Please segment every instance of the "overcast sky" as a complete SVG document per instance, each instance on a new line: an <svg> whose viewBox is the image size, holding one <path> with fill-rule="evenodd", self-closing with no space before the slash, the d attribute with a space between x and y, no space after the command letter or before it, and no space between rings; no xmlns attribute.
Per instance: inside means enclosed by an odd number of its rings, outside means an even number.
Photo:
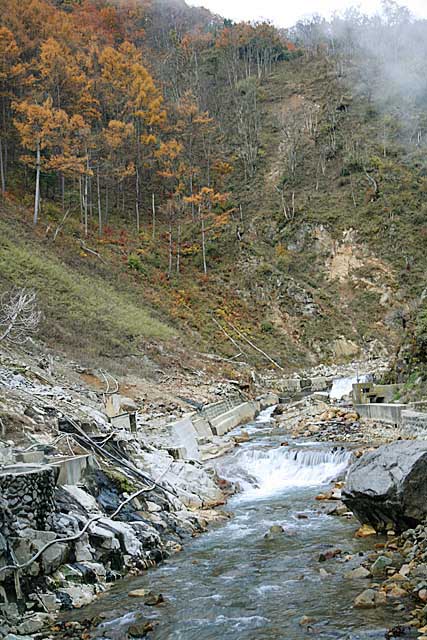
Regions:
<svg viewBox="0 0 427 640"><path fill-rule="evenodd" d="M327 17L335 11L341 11L350 6L359 6L365 13L371 13L380 6L380 0L268 0L187 0L189 4L196 6L205 6L213 12L235 20L250 20L267 19L273 21L276 25L285 27L292 26L299 19L314 13L319 13ZM407 0L398 4L405 4L417 17L427 18L427 0Z"/></svg>

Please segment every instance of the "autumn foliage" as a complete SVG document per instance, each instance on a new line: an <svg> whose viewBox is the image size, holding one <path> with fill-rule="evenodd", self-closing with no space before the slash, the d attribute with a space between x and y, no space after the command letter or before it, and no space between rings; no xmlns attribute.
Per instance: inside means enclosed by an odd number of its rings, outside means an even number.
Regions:
<svg viewBox="0 0 427 640"><path fill-rule="evenodd" d="M43 221L43 204L50 199L79 219L85 236L94 228L101 237L106 226L120 219L132 220L138 233L143 225L151 224L155 238L156 216L163 216L172 234L173 226L179 235L186 217L202 227L203 265L206 273L205 239L215 218L227 220L227 182L233 174L235 164L248 156L238 148L250 139L252 164L258 147L248 118L248 131L235 132L232 120L253 106L251 101L243 109L241 83L251 78L260 82L278 60L289 54L290 48L274 27L265 23L257 25L227 23L205 11L165 5L154 0L125 0L119 3L107 0L0 0L0 99L1 103L0 164L1 190L4 197L12 184L34 191L34 225Z"/></svg>

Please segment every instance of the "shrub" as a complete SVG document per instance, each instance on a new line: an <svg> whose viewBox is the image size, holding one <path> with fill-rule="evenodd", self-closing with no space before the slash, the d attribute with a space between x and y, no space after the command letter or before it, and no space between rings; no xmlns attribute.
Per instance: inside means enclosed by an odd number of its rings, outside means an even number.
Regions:
<svg viewBox="0 0 427 640"><path fill-rule="evenodd" d="M142 274L146 274L146 271L140 259L137 255L133 254L131 254L128 258L127 264L129 269L134 270Z"/></svg>

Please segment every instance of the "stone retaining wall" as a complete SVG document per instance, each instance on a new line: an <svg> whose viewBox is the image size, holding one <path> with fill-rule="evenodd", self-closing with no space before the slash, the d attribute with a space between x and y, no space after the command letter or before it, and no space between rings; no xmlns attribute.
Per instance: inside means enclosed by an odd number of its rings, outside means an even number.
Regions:
<svg viewBox="0 0 427 640"><path fill-rule="evenodd" d="M402 422L401 427L403 436L414 438L427 439L427 413L424 413L408 409L402 411L401 416Z"/></svg>
<svg viewBox="0 0 427 640"><path fill-rule="evenodd" d="M329 390L332 386L334 378L332 377L316 377L314 378L292 378L279 380L275 384L275 390L281 393L288 393L295 394L303 392L308 392L325 391Z"/></svg>
<svg viewBox="0 0 427 640"><path fill-rule="evenodd" d="M40 530L45 530L49 518L54 510L54 496L59 469L46 465L19 464L4 467L0 473L0 494L8 511L9 526L20 527L29 525Z"/></svg>

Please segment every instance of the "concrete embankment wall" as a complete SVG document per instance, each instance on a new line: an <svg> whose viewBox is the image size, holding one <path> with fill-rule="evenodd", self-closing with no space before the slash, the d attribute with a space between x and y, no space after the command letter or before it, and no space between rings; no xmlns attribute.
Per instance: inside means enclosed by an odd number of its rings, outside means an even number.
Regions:
<svg viewBox="0 0 427 640"><path fill-rule="evenodd" d="M334 378L332 377L317 377L313 378L294 378L282 379L275 382L275 390L281 393L297 394L303 392L308 392L325 391L329 390L332 386Z"/></svg>
<svg viewBox="0 0 427 640"><path fill-rule="evenodd" d="M219 415L210 421L212 431L214 435L220 436L224 435L239 425L254 419L258 411L258 407L256 401L250 401L238 405L229 410L225 413Z"/></svg>
<svg viewBox="0 0 427 640"><path fill-rule="evenodd" d="M424 403L420 403L420 407L415 403L411 405L407 404L365 404L355 405L355 408L361 417L375 420L389 424L399 425L400 431L403 438L414 438L427 439L427 414ZM424 411L417 411L418 407Z"/></svg>
<svg viewBox="0 0 427 640"><path fill-rule="evenodd" d="M378 404L356 404L354 406L359 415L368 419L376 420L384 423L400 425L402 420L402 411L408 408L408 405L404 404L389 404L382 403Z"/></svg>
<svg viewBox="0 0 427 640"><path fill-rule="evenodd" d="M223 436L239 425L254 419L259 412L268 407L278 403L279 399L276 394L270 393L255 400L243 401L240 397L228 398L222 401L205 406L200 412L194 413L168 426L172 437L173 447L175 456L182 459L190 459L201 460L201 446L213 440L215 436Z"/></svg>
<svg viewBox="0 0 427 640"><path fill-rule="evenodd" d="M403 437L427 439L427 413L416 411L412 409L404 409L401 414L402 418L401 429Z"/></svg>

